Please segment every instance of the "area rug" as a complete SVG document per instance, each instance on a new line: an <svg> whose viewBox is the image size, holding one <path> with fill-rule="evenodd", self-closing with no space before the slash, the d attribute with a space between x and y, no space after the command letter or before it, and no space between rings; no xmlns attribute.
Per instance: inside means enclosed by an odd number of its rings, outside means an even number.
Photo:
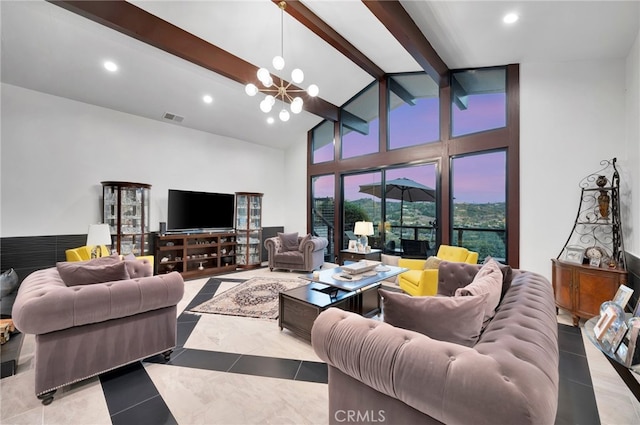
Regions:
<svg viewBox="0 0 640 425"><path fill-rule="evenodd" d="M278 303L279 293L291 289L304 285L309 283L301 279L291 279L255 277L236 286L191 309L192 312L218 314L269 319L276 319L279 314L279 307Z"/></svg>

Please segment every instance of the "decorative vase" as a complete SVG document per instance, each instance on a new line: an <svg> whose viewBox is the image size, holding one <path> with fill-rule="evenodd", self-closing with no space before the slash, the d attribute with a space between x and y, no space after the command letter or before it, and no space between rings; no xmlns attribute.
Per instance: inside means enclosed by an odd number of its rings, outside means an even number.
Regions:
<svg viewBox="0 0 640 425"><path fill-rule="evenodd" d="M607 192L608 191L601 190L599 195L598 198L598 205L599 211L601 218L606 219L608 219L609 211L610 197Z"/></svg>

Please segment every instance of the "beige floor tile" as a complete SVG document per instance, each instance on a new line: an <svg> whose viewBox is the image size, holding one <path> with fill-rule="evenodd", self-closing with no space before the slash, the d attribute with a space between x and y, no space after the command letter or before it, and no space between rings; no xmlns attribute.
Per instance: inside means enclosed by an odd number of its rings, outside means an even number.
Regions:
<svg viewBox="0 0 640 425"><path fill-rule="evenodd" d="M178 423L191 424L298 424L327 423L327 400L326 385L296 381L176 367L164 367L156 365L147 365L148 372Z"/></svg>
<svg viewBox="0 0 640 425"><path fill-rule="evenodd" d="M42 403L36 398L34 389L35 377L35 370L22 371L18 369L17 374L0 380L0 423L10 423L15 417L20 417L36 408L40 413L40 422L42 419ZM33 417L30 413L27 417Z"/></svg>
<svg viewBox="0 0 640 425"><path fill-rule="evenodd" d="M43 406L44 417L43 422L44 425L61 425L76 424L109 425L111 422L107 405L99 378L95 377L61 389L56 392L54 402L47 406Z"/></svg>

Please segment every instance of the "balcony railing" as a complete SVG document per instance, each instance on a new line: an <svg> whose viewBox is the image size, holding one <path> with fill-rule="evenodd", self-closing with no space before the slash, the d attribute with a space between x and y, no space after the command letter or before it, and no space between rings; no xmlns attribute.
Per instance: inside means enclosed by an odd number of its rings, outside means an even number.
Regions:
<svg viewBox="0 0 640 425"><path fill-rule="evenodd" d="M506 229L486 228L476 227L460 226L458 227L453 227L453 234L452 245L461 246L469 249L478 252L480 259L490 256L503 261L506 257ZM429 247L428 255L435 255L436 249L436 232L433 226L402 226L391 225L385 236L385 244L383 248L380 237L370 237L369 240L371 245L375 248L383 249L383 251L391 253L402 254L401 239L425 240L429 242Z"/></svg>

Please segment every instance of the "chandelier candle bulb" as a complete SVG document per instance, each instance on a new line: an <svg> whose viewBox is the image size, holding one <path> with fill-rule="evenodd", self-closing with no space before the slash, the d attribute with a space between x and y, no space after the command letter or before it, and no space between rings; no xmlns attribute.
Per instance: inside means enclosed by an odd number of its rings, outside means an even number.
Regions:
<svg viewBox="0 0 640 425"><path fill-rule="evenodd" d="M255 96L258 92L258 87L251 83L248 83L245 88L245 92L250 96Z"/></svg>
<svg viewBox="0 0 640 425"><path fill-rule="evenodd" d="M272 62L273 66L276 70L280 70L284 69L285 65L285 62L283 57L281 56L275 56Z"/></svg>
<svg viewBox="0 0 640 425"><path fill-rule="evenodd" d="M294 83L299 84L303 82L304 78L304 74L302 70L298 68L297 68L292 71L291 76Z"/></svg>
<svg viewBox="0 0 640 425"><path fill-rule="evenodd" d="M266 87L267 85L266 83L270 77L270 75L269 71L265 68L259 68L259 70L257 72L257 77L261 83L262 82Z"/></svg>

